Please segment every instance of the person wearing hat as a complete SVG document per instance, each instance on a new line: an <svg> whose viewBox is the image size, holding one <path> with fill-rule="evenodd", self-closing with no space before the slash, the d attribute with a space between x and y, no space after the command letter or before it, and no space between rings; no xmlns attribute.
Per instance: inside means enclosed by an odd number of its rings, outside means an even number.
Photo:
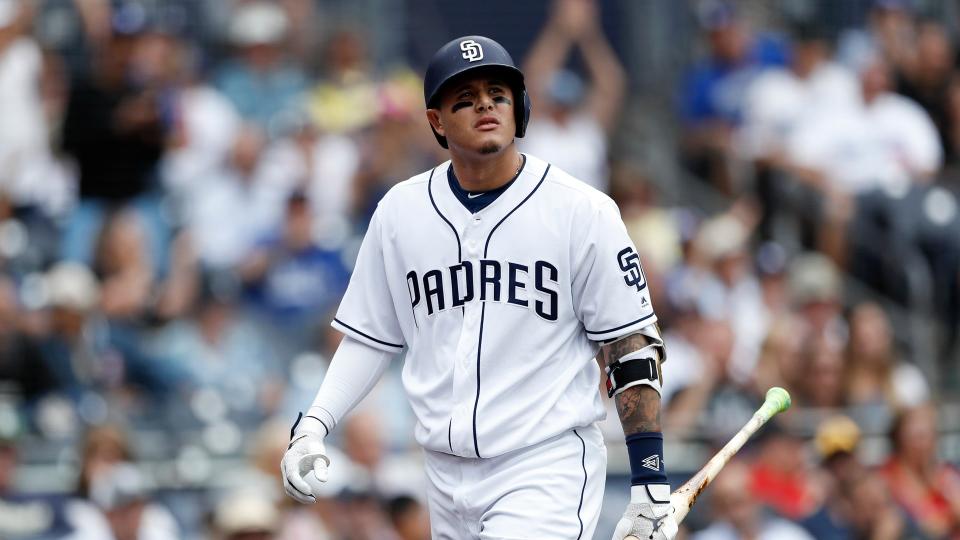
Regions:
<svg viewBox="0 0 960 540"><path fill-rule="evenodd" d="M278 3L258 0L238 5L230 21L227 36L230 45L234 48L235 56L220 68L214 78L215 86L229 98L243 119L268 133L272 125L283 112L296 105L296 101L308 87L308 79L299 67L287 61L285 43L290 26L288 15Z"/></svg>
<svg viewBox="0 0 960 540"><path fill-rule="evenodd" d="M93 503L103 511L107 518L115 540L174 540L182 537L174 516L162 505L153 501L147 479L133 463L120 462L101 470L92 479L90 487L90 497Z"/></svg>
<svg viewBox="0 0 960 540"><path fill-rule="evenodd" d="M100 289L100 285L92 271L84 265L73 262L59 262L46 272L43 282L46 295L46 307L48 311L52 330L40 343L41 352L44 362L56 380L58 390L76 399L80 398L87 385L92 384L92 374L96 372L94 365L97 354L91 354L97 345L90 337L95 332L89 331L96 326Z"/></svg>
<svg viewBox="0 0 960 540"><path fill-rule="evenodd" d="M251 490L238 490L223 497L216 505L213 516L213 531L215 540L272 540L280 527L280 514L275 503L266 496Z"/></svg>
<svg viewBox="0 0 960 540"><path fill-rule="evenodd" d="M448 151L451 159L394 186L381 200L371 220L333 326L344 334L312 405L291 430L291 441L281 464L287 495L302 503L314 503L333 464L327 455L324 439L372 388L397 353L404 353L403 383L417 422L415 437L423 447L433 539L551 538L592 539L598 523L606 476L606 449L598 423L606 414L597 386L598 357L607 371L607 395L615 399L631 464L630 501L612 536L616 540L632 536L655 540L673 540L679 529L671 513L660 420L661 363L667 358L640 258L612 199L554 165L517 149L516 139L524 136L533 106L521 73L504 46L483 35L457 37L440 48L427 67L424 83L425 117L438 144Z"/></svg>

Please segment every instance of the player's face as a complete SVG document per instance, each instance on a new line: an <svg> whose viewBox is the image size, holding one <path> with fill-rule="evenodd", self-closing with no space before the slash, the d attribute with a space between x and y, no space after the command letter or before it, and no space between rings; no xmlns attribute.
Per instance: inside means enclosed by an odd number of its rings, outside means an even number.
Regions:
<svg viewBox="0 0 960 540"><path fill-rule="evenodd" d="M501 79L481 76L453 83L441 93L438 109L429 109L427 113L428 119L439 134L446 137L451 150L457 149L479 154L495 154L512 143L516 132L514 109L514 98L511 88Z"/></svg>

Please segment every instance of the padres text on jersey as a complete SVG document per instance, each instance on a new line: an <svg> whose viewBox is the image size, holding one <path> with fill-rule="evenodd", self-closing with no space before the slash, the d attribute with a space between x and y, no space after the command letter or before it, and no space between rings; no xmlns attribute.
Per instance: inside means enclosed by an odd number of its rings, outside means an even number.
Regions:
<svg viewBox="0 0 960 540"><path fill-rule="evenodd" d="M525 264L517 262L482 259L476 262L464 261L444 269L432 269L419 276L415 269L407 273L411 305L415 313L418 306L425 310L428 316L448 308L459 308L470 302L481 301L503 302L533 310L535 314L549 321L557 321L557 303L559 295L557 278L559 274L557 267L549 262L540 260Z"/></svg>

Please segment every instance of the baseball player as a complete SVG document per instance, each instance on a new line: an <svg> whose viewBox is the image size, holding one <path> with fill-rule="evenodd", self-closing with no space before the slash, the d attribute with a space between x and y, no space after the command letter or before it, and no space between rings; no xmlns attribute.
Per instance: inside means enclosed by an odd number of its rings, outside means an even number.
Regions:
<svg viewBox="0 0 960 540"><path fill-rule="evenodd" d="M351 280L332 325L345 334L311 408L295 422L282 466L286 493L303 504L315 501L317 481L325 481L329 464L323 440L370 390L394 356L404 351L402 380L417 421L415 436L424 449L432 532L434 539L591 539L598 520L605 483L606 448L596 423L604 418L595 360L599 352L606 367L608 395L614 396L626 436L632 471L631 501L613 538L673 539L678 527L669 511L669 487L664 467L659 414L663 345L638 256L612 199L538 158L517 152L514 139L524 135L531 107L522 75L505 49L490 38L468 35L445 44L433 57L426 72L424 90L428 120L438 142L449 151L451 160L394 186L378 204L361 247Z"/></svg>

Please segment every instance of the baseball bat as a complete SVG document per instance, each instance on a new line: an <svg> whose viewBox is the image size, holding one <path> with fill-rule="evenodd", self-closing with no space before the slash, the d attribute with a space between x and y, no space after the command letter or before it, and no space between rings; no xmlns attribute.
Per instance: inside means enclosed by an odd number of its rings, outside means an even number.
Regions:
<svg viewBox="0 0 960 540"><path fill-rule="evenodd" d="M791 406L790 394L784 389L779 387L773 387L767 391L763 405L754 413L752 417L731 439L720 451L716 454L691 478L679 488L671 494L670 500L674 513L674 519L679 525L687 515L701 493L716 477L722 469L742 447L748 439L777 414L786 410ZM640 540L631 535L624 538L624 540Z"/></svg>

